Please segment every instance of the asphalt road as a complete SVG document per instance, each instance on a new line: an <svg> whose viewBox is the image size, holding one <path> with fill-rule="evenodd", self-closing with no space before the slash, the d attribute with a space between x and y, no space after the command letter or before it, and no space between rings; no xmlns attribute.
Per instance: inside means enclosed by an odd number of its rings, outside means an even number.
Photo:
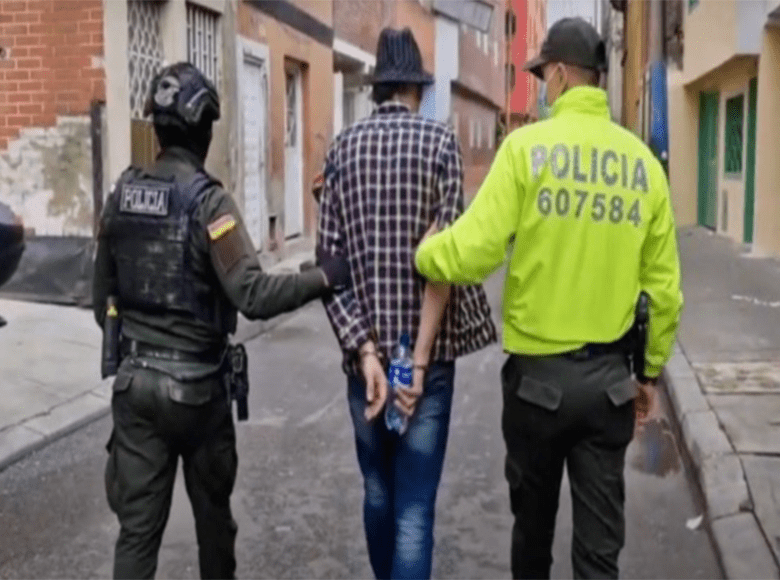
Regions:
<svg viewBox="0 0 780 580"><path fill-rule="evenodd" d="M361 523L362 489L346 401L346 387L335 340L321 306L315 302L267 334L248 342L252 386L249 422L238 424L239 475L232 503L239 530L237 544L238 576L256 578L371 578ZM87 426L0 472L0 578L99 578L111 576L113 544L119 528L106 503L103 486L104 448L112 426L108 417ZM500 389L497 374L505 356L497 345L459 361L456 374L456 390L449 444L437 508L434 578L508 578L511 518L503 465L504 451L500 428ZM701 514L701 505L677 451L678 442L667 422L635 439L630 448L627 464L627 541L621 557L621 575L626 578L714 578L722 575L705 528L689 529L685 522ZM198 578L194 524L180 476L174 492L174 505L163 542L157 576L161 578ZM572 577L569 556L571 536L571 505L568 485L563 485L554 555L553 578ZM500 279L494 278L486 285L498 319Z"/></svg>

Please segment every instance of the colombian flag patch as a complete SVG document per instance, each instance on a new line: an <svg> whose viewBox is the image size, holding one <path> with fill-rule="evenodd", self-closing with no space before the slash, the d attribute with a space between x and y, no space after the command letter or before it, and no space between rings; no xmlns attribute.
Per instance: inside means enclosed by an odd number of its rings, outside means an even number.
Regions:
<svg viewBox="0 0 780 580"><path fill-rule="evenodd" d="M208 231L211 241L217 241L228 233L235 229L237 223L234 217L230 214L225 214L207 226Z"/></svg>

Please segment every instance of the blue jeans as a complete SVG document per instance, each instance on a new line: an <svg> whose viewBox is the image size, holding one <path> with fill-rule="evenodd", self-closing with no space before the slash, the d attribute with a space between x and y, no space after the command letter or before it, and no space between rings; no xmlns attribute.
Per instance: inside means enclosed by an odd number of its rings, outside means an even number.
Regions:
<svg viewBox="0 0 780 580"><path fill-rule="evenodd" d="M348 378L349 405L355 431L358 462L364 478L364 522L370 562L376 577L380 579L430 578L432 565L433 530L436 495L441 476L448 434L454 382L454 362L431 364L426 377L424 390L406 433L402 436L387 430L383 413L369 424L364 417L366 402L365 383L361 377L352 376Z"/></svg>

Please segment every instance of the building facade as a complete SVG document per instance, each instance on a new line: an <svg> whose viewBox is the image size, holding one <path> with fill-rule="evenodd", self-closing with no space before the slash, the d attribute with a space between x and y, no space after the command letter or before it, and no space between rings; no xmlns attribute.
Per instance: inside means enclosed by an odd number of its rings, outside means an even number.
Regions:
<svg viewBox="0 0 780 580"><path fill-rule="evenodd" d="M367 77L373 72L378 34L385 26L411 27L420 46L424 67L437 78L424 97L422 114L451 124L459 137L464 157L467 194L473 194L485 175L496 149L498 116L505 99L504 0L479 0L494 9L487 31L472 29L444 15L431 0L3 0L0 23L0 198L23 217L31 244L46 243L50 251L76 255L85 288L97 224L109 187L128 165L149 166L159 150L151 121L142 114L152 77L167 63L192 61L216 84L222 99L222 116L216 124L206 166L236 199L257 249L277 257L302 239L307 244L316 228L316 207L309 187L336 132L373 111ZM30 270L47 271L43 262Z"/></svg>
<svg viewBox="0 0 780 580"><path fill-rule="evenodd" d="M507 60L506 71L508 98L508 105L510 113L510 130L526 123L533 122L539 119L540 89L542 83L534 76L522 70L524 63L538 54L546 32L546 0L507 0L505 23L507 50Z"/></svg>
<svg viewBox="0 0 780 580"><path fill-rule="evenodd" d="M0 199L9 204L24 220L29 233L44 236L92 236L95 201L93 194L94 182L102 183L102 175L95 176L93 169L100 171L91 146L93 132L101 129L102 113L100 108L106 97L102 0L94 0L76 3L60 3L51 0L34 2L21 1L3 2L0 12L0 163Z"/></svg>
<svg viewBox="0 0 780 580"><path fill-rule="evenodd" d="M683 27L685 45L682 70L669 79L670 137L670 157L669 174L677 219L680 224L700 224L737 241L751 244L754 251L760 254L780 255L780 194L776 186L780 177L780 140L780 45L780 0L686 0ZM711 34L716 26L719 34Z"/></svg>
<svg viewBox="0 0 780 580"><path fill-rule="evenodd" d="M536 56L540 51L548 30L549 20L547 6L548 0L528 0L528 13L526 35L526 61ZM528 83L529 107L532 120L538 120L546 110L546 94L544 90L544 83L529 73L523 73L528 77Z"/></svg>
<svg viewBox="0 0 780 580"><path fill-rule="evenodd" d="M504 34L504 0L494 0L493 12L488 31L483 32L461 24L457 32L458 66L452 73L450 88L451 94L451 113L450 120L459 138L464 161L464 188L468 200L475 195L490 167L495 153L499 132L499 115L504 106L505 67ZM447 55L447 37L437 37L437 48L441 49L441 55Z"/></svg>
<svg viewBox="0 0 780 580"><path fill-rule="evenodd" d="M148 166L159 151L150 118L143 118L143 105L153 75L165 64L184 60L196 64L216 85L222 98L222 117L216 124L206 167L221 180L242 207L254 243L262 250L282 249L285 241L314 232L315 213L308 185L317 171L333 133L332 109L333 70L315 64L333 61L333 3L329 0L164 0L154 1L132 0L4 0L0 17L0 197L20 213L31 235L91 239L108 187L129 164Z"/></svg>
<svg viewBox="0 0 780 580"><path fill-rule="evenodd" d="M237 2L238 26L236 65L239 69L238 110L242 120L237 130L239 189L243 190L246 221L260 249L276 250L295 237L310 236L316 229L316 210L309 184L319 171L333 133L333 28L333 3L329 0L306 0L284 1L245 0Z"/></svg>
<svg viewBox="0 0 780 580"><path fill-rule="evenodd" d="M79 271L79 281L60 284L88 288L91 271L91 247L102 204L111 184L128 165L149 166L159 150L150 119L143 116L143 107L153 75L165 64L181 61L193 62L214 82L221 96L222 110L205 166L237 200L256 248L277 258L293 240L310 237L316 226L315 208L308 184L321 167L326 148L333 135L333 67L317 65L333 61L333 3L329 0L82 0L3 0L0 26L0 198L21 215L28 230L28 250L19 271ZM26 268L24 260L40 260Z"/></svg>
<svg viewBox="0 0 780 580"><path fill-rule="evenodd" d="M435 82L424 97L421 113L427 117L450 123L458 137L464 161L464 187L467 199L472 199L488 170L496 148L499 131L499 115L505 103L505 61L504 0L482 0L481 4L489 6L491 10L489 23L485 30L479 30L435 11L435 37L434 66Z"/></svg>

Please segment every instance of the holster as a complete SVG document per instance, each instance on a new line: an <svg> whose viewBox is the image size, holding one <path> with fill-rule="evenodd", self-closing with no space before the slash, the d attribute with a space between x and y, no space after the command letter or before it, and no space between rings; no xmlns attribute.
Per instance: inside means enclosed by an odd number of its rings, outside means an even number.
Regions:
<svg viewBox="0 0 780 580"><path fill-rule="evenodd" d="M632 339L633 347L631 355L633 373L639 382L646 382L647 378L644 373L645 371L645 354L647 342L647 338L649 315L649 297L647 293L641 292L637 303L635 315L635 322L632 330L633 340Z"/></svg>
<svg viewBox="0 0 780 580"><path fill-rule="evenodd" d="M108 297L107 304L107 310L104 321L103 330L103 338L101 356L101 375L103 379L116 375L121 361L120 343L121 327L121 319L118 313L116 297Z"/></svg>
<svg viewBox="0 0 780 580"><path fill-rule="evenodd" d="M245 348L243 344L238 344L234 345L229 345L226 360L225 382L230 404L235 399L237 410L237 417L238 421L244 421L248 419L248 400L249 386L247 356Z"/></svg>

